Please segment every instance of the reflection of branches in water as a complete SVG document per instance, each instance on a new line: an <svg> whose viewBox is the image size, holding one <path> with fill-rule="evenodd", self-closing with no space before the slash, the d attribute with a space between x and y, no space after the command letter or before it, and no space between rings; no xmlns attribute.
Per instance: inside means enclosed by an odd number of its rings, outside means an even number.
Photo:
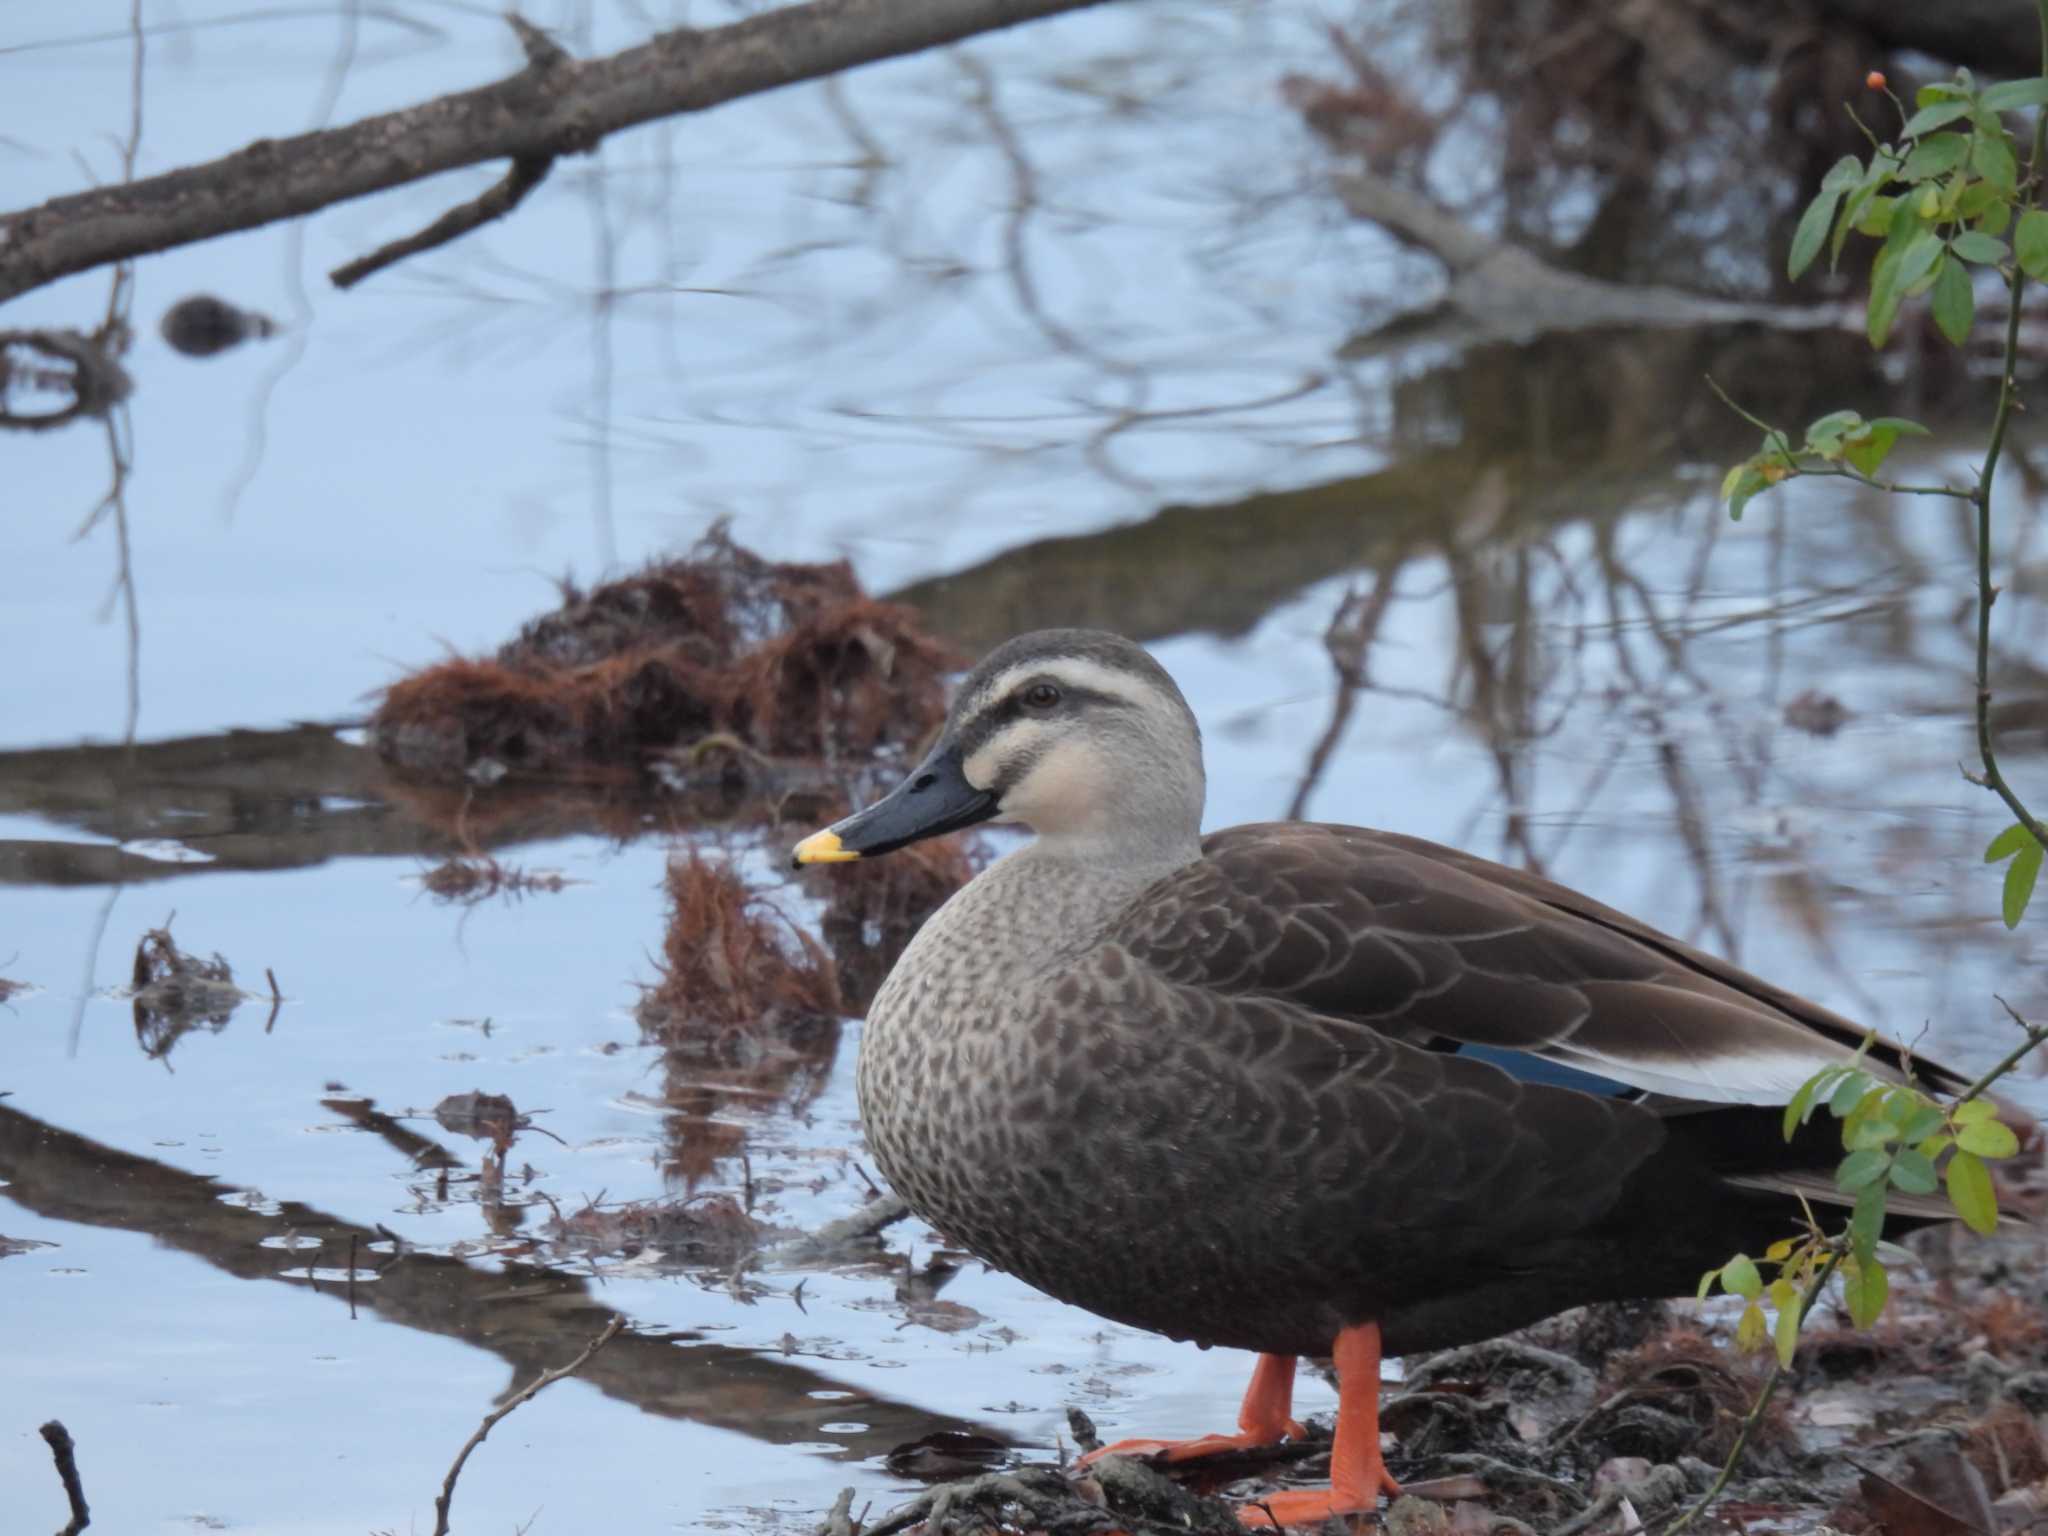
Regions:
<svg viewBox="0 0 2048 1536"><path fill-rule="evenodd" d="M1831 650L1866 636L1889 659L1934 665L1951 699L1968 697L1954 662L1931 659L1913 630L1888 624L1900 592L1926 585L1892 563L1914 540L1886 541L1875 527L1836 529L1786 518L1759 543L1733 540L1704 510L1678 524L1662 516L1553 518L1541 505L1554 495L1587 495L1587 487L1541 481L1533 491L1489 473L1435 531L1381 549L1369 575L1341 595L1324 638L1336 679L1329 720L1310 750L1287 814L1306 815L1365 695L1427 705L1463 720L1491 765L1489 793L1453 842L1467 843L1481 820L1503 819L1503 853L1532 870L1552 866L1587 828L1631 821L1653 840L1666 836L1689 875L1693 912L1667 896L1654 918L1739 958L1746 913L1759 893L1771 900L1814 961L1873 1015L1882 1008L1849 967L1824 894L1841 876L1808 867L1795 829L1788 845L1772 807L1811 804L1830 793L1790 780L1778 739L1788 668L1827 663ZM1375 676L1370 650L1382 636L1399 631L1398 609L1443 612L1447 595L1453 629L1442 689L1391 686ZM1662 817L1596 809L1618 793L1625 805L1648 790L1668 808ZM1731 856L1730 829L1755 826L1767 840L1749 856ZM1792 764L1853 771L1855 757L1793 753ZM1730 561L1739 563L1745 593L1763 587L1735 613L1728 602ZM1544 751L1544 743L1606 742L1597 752ZM1934 571L1923 539L1911 559L1929 582ZM1413 579L1434 566L1448 574L1443 584ZM1818 632L1795 652L1788 643L1803 630ZM1745 658L1730 671L1727 646Z"/></svg>
<svg viewBox="0 0 2048 1536"><path fill-rule="evenodd" d="M132 429L125 401L115 405L105 417L110 469L109 489L73 536L82 540L111 513L117 552L116 576L99 619L104 622L117 602L123 607L126 633L126 704L122 743L132 751L140 719L140 629L126 501L127 480L132 464ZM143 130L146 38L142 23L143 0L131 0L129 31L131 41L130 126L122 148L123 182L132 181ZM106 313L97 334L110 354L125 352L133 294L133 264L122 262L113 271ZM94 988L99 949L124 882L116 879L102 904L86 949L85 970L66 1046L74 1057L81 1041L85 1005Z"/></svg>
<svg viewBox="0 0 2048 1536"><path fill-rule="evenodd" d="M590 445L591 507L599 564L607 573L617 568L618 558L612 499L612 426L616 383L614 323L618 283L618 238L611 206L606 144L601 139L592 151L581 181L586 192L593 239L594 283L590 293L590 327L592 420ZM587 55L595 51L593 0L579 0L575 24L578 52Z"/></svg>
<svg viewBox="0 0 2048 1536"><path fill-rule="evenodd" d="M263 374L251 405L247 446L241 466L223 497L222 520L231 522L246 491L259 472L266 452L268 412L273 398L283 379L297 367L308 347L314 310L303 277L305 238L310 219L302 217L287 222L283 279L291 301L291 320L285 342ZM313 132L329 126L357 54L362 0L343 0L340 12L341 26L336 49L307 123Z"/></svg>
<svg viewBox="0 0 2048 1536"><path fill-rule="evenodd" d="M1301 819L1334 750L1349 724L1358 692L1369 680L1368 657L1394 592L1394 576L1403 560L1398 551L1389 563L1392 569L1381 575L1368 592L1354 588L1345 593L1322 638L1338 680L1330 720L1312 750L1307 766L1286 813L1287 820Z"/></svg>

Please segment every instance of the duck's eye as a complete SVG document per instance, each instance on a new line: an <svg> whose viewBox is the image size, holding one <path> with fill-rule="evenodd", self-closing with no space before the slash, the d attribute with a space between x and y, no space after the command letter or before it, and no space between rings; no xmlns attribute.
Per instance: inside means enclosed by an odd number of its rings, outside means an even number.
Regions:
<svg viewBox="0 0 2048 1536"><path fill-rule="evenodd" d="M1060 689L1053 683L1041 681L1031 685L1023 691L1022 701L1027 707L1036 711L1047 711L1057 706L1062 697Z"/></svg>

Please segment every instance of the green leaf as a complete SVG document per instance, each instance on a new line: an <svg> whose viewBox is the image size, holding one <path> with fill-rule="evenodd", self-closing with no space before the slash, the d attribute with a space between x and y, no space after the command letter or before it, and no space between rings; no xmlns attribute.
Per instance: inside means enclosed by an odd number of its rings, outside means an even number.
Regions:
<svg viewBox="0 0 2048 1536"><path fill-rule="evenodd" d="M1998 190L1982 180L1973 180L1966 185L1958 199L1957 208L1958 216L1967 219L1975 219L1986 211L2000 196Z"/></svg>
<svg viewBox="0 0 2048 1536"><path fill-rule="evenodd" d="M2033 208L2020 217L2014 232L2013 246L2018 262L2027 275L2037 280L2048 280L2048 211Z"/></svg>
<svg viewBox="0 0 2048 1536"><path fill-rule="evenodd" d="M1853 156L1846 156L1836 162L1823 178L1817 195L1804 211L1795 231L1788 262L1789 277L1796 280L1811 263L1825 241L1844 194L1857 186L1864 176L1863 162Z"/></svg>
<svg viewBox="0 0 2048 1536"><path fill-rule="evenodd" d="M2016 1134L2004 1123L1995 1119L1985 1119L1960 1127L1955 1142L1962 1151L1982 1158L1997 1159L2009 1158L2018 1152L2019 1144Z"/></svg>
<svg viewBox="0 0 2048 1536"><path fill-rule="evenodd" d="M1745 1308L1738 1323L1735 1340L1738 1350L1753 1351L1761 1346L1768 1332L1766 1321L1761 1307L1752 1300Z"/></svg>
<svg viewBox="0 0 2048 1536"><path fill-rule="evenodd" d="M1836 1175L1836 1184L1844 1191L1857 1192L1880 1180L1885 1176L1891 1160L1889 1152L1876 1148L1866 1148L1849 1153L1839 1166Z"/></svg>
<svg viewBox="0 0 2048 1536"><path fill-rule="evenodd" d="M1803 211L1795 231L1788 259L1788 276L1794 280L1799 278L1818 254L1832 226L1843 195L1839 190L1831 191L1823 189Z"/></svg>
<svg viewBox="0 0 2048 1536"><path fill-rule="evenodd" d="M1865 1328L1871 1326L1882 1313L1888 1296L1888 1277L1882 1264L1871 1258L1858 1258L1852 1267L1845 1267L1844 1282L1845 1297L1855 1326Z"/></svg>
<svg viewBox="0 0 2048 1536"><path fill-rule="evenodd" d="M1966 231L1955 238L1950 245L1952 253L1962 260L1981 265L1996 265L2004 260L2009 250L2003 241L1979 231Z"/></svg>
<svg viewBox="0 0 2048 1536"><path fill-rule="evenodd" d="M1867 336L1873 348L1883 348L1895 321L1902 296L1898 280L1899 250L1888 245L1879 255L1873 265L1866 321Z"/></svg>
<svg viewBox="0 0 2048 1536"><path fill-rule="evenodd" d="M1931 1194L1940 1186L1936 1171L1930 1159L1915 1149L1905 1148L1897 1152L1890 1171L1891 1183L1905 1193L1917 1195Z"/></svg>
<svg viewBox="0 0 2048 1536"><path fill-rule="evenodd" d="M1787 1280L1779 1279L1770 1286L1770 1296L1777 1314L1773 1332L1777 1355L1781 1365L1787 1367L1791 1365L1799 1337L1801 1314L1801 1299L1796 1288Z"/></svg>
<svg viewBox="0 0 2048 1536"><path fill-rule="evenodd" d="M1754 1302L1762 1292L1762 1280L1754 1262L1745 1255L1739 1253L1720 1270L1721 1283L1724 1290Z"/></svg>
<svg viewBox="0 0 2048 1536"><path fill-rule="evenodd" d="M2007 869L2002 892L2002 915L2008 929L2016 928L2030 902L2043 861L2043 848L2039 843L2030 841L2013 858Z"/></svg>
<svg viewBox="0 0 2048 1536"><path fill-rule="evenodd" d="M1787 1105L1783 1119L1783 1137L1788 1142L1793 1140L1797 1130L1811 1112L1820 1084L1820 1076L1816 1075L1801 1085Z"/></svg>
<svg viewBox="0 0 2048 1536"><path fill-rule="evenodd" d="M1915 1114L1923 1102L1922 1096L1910 1086L1898 1085L1884 1090L1880 1106L1877 1114L1879 1119L1902 1131L1904 1127Z"/></svg>
<svg viewBox="0 0 2048 1536"><path fill-rule="evenodd" d="M1898 1127L1880 1119L1873 1119L1845 1126L1844 1145L1847 1150L1855 1151L1882 1148L1900 1137Z"/></svg>
<svg viewBox="0 0 2048 1536"><path fill-rule="evenodd" d="M1978 1097L1959 1103L1950 1113L1950 1118L1958 1127L1996 1118L1996 1107L1989 1099Z"/></svg>
<svg viewBox="0 0 2048 1536"><path fill-rule="evenodd" d="M1850 1224L1851 1249L1859 1259L1867 1259L1873 1254L1882 1236L1883 1219L1886 1212L1888 1184L1878 1179L1864 1188L1855 1201Z"/></svg>
<svg viewBox="0 0 2048 1536"><path fill-rule="evenodd" d="M1984 180L2008 195L2017 189L2017 163L2008 138L2001 128L1996 132L1978 131L1974 137L1970 157L1973 168Z"/></svg>
<svg viewBox="0 0 2048 1536"><path fill-rule="evenodd" d="M1980 99L1981 106L1995 112L2015 111L2027 107L2048 104L2048 77L2036 76L2002 82L1985 89Z"/></svg>
<svg viewBox="0 0 2048 1536"><path fill-rule="evenodd" d="M1947 1191L1951 1203L1965 1223L1980 1234L1989 1234L1995 1230L1997 1222L1996 1198L1989 1171L1980 1157L1959 1149L1950 1159L1946 1168Z"/></svg>
<svg viewBox="0 0 2048 1536"><path fill-rule="evenodd" d="M1741 473L1734 490L1727 496L1730 519L1739 521L1746 506L1755 496L1768 489L1771 483L1752 462L1739 467Z"/></svg>
<svg viewBox="0 0 2048 1536"><path fill-rule="evenodd" d="M1941 101L1968 99L1968 93L1951 82L1936 82L1922 86L1916 91L1915 102L1917 107L1925 107Z"/></svg>
<svg viewBox="0 0 2048 1536"><path fill-rule="evenodd" d="M1890 181L1900 162L1899 157L1887 148L1874 155L1871 166L1860 183L1848 195L1830 243L1830 268L1838 261L1850 227L1863 228L1867 207L1883 204L1886 210L1886 218L1864 232L1889 239L1894 220L1899 219L1901 199L1878 196L1879 191ZM1908 225L1915 223L1907 209Z"/></svg>
<svg viewBox="0 0 2048 1536"><path fill-rule="evenodd" d="M1906 418L1882 417L1867 423L1859 433L1853 435L1845 444L1845 456L1858 471L1867 476L1874 475L1889 455L1898 438L1903 435L1928 436L1928 428Z"/></svg>
<svg viewBox="0 0 2048 1536"><path fill-rule="evenodd" d="M1854 411L1844 410L1831 413L1813 422L1806 430L1806 448L1832 461L1842 457L1842 442L1845 436L1864 425L1860 414Z"/></svg>
<svg viewBox="0 0 2048 1536"><path fill-rule="evenodd" d="M1849 1069L1843 1073L1829 1100L1829 1111L1838 1118L1846 1118L1856 1107L1871 1087L1871 1080L1868 1074L1856 1069Z"/></svg>
<svg viewBox="0 0 2048 1536"><path fill-rule="evenodd" d="M1976 218L1977 227L1984 233L1994 236L2002 236L2011 225L2014 211L2013 205L2002 196L1994 194L1993 198Z"/></svg>
<svg viewBox="0 0 2048 1536"><path fill-rule="evenodd" d="M1896 198L1881 195L1872 197L1858 212L1852 226L1860 233L1873 237L1882 237L1888 228L1897 204Z"/></svg>
<svg viewBox="0 0 2048 1536"><path fill-rule="evenodd" d="M1937 327L1952 344L1961 347L1968 341L1974 321L1974 290L1966 268L1961 260L1946 260L1942 264L1933 286L1932 299L1932 315Z"/></svg>
<svg viewBox="0 0 2048 1536"><path fill-rule="evenodd" d="M1961 133L1948 132L1935 134L1919 141L1906 159L1899 173L1899 178L1909 183L1924 182L1945 174L1961 165L1971 149L1972 137Z"/></svg>
<svg viewBox="0 0 2048 1536"><path fill-rule="evenodd" d="M1916 138L1972 112L1972 103L1966 99L1949 98L1923 107L1905 122L1902 132L1905 137Z"/></svg>
<svg viewBox="0 0 2048 1536"><path fill-rule="evenodd" d="M1908 1143L1919 1144L1941 1131L1947 1123L1947 1114L1941 1106L1930 1103L1922 1103L1906 1121L1902 1130L1902 1139Z"/></svg>
<svg viewBox="0 0 2048 1536"><path fill-rule="evenodd" d="M2015 822L1994 837L1985 850L1984 859L1985 863L1995 863L2011 857L2032 841L2031 835L2023 823ZM1982 1101L1975 1100L1958 1107L1958 1116Z"/></svg>

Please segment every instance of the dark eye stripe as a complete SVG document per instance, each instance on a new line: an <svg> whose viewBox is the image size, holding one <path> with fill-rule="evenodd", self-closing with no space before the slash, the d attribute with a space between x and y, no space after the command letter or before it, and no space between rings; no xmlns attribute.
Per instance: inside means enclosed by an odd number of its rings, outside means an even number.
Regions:
<svg viewBox="0 0 2048 1536"><path fill-rule="evenodd" d="M1120 695L1065 682L1050 675L1026 679L1002 697L987 704L967 719L959 735L962 756L970 756L1004 727L1022 718L1045 719L1066 713L1079 706L1128 709L1137 707L1134 701ZM1031 709L1023 703L1023 695L1039 683L1050 683L1061 691L1062 698L1052 709Z"/></svg>

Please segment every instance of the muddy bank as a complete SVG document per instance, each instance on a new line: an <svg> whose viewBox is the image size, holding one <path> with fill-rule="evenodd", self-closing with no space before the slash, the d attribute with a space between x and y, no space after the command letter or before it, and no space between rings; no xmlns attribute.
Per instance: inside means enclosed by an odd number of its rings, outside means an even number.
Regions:
<svg viewBox="0 0 2048 1536"><path fill-rule="evenodd" d="M1815 1312L1788 1379L1750 1437L1737 1475L1695 1530L1871 1533L1905 1536L2004 1536L2048 1525L2048 1290L2041 1233L2014 1227L1985 1242L1940 1230L1915 1239L1925 1263L1898 1283L1893 1308L1873 1331L1856 1333L1825 1304ZM1614 1536L1666 1527L1711 1488L1763 1380L1769 1357L1735 1352L1727 1316L1689 1303L1588 1307L1503 1339L1406 1360L1405 1383L1386 1387L1382 1415L1390 1469L1406 1490L1381 1516L1395 1536ZM910 1531L1239 1532L1236 1508L1291 1485L1327 1483L1330 1422L1312 1417L1308 1442L1163 1467L1114 1457L1081 1470L1071 1457L949 1476L897 1510L856 1512L844 1500L819 1527L821 1536L884 1536ZM1094 1427L1076 1411L1068 1424L1078 1448L1092 1447ZM1201 1432L1221 1425L1146 1426L1141 1431Z"/></svg>

